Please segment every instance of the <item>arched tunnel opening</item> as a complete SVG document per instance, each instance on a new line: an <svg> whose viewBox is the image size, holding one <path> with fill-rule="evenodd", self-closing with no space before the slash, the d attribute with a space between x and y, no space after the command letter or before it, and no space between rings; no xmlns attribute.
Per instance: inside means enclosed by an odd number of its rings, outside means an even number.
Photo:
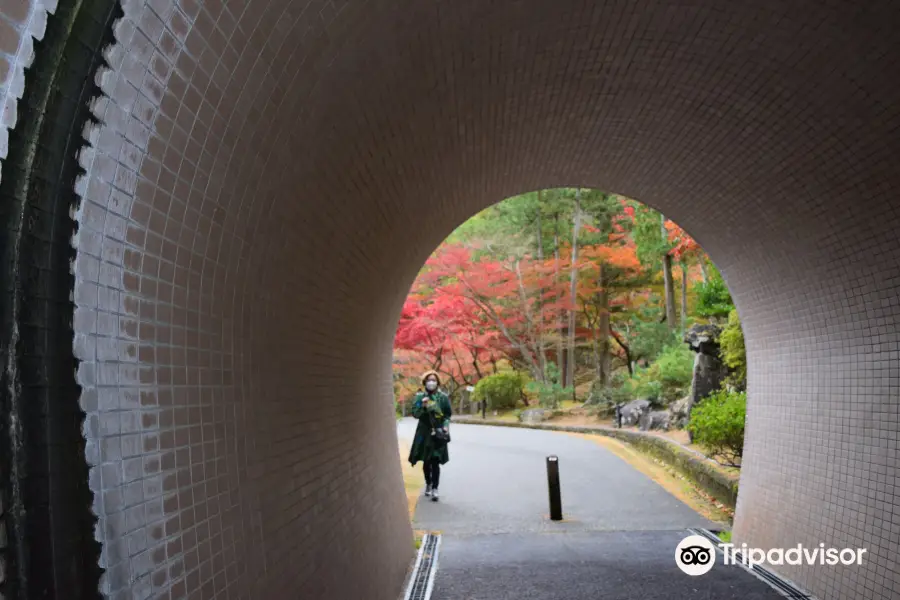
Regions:
<svg viewBox="0 0 900 600"><path fill-rule="evenodd" d="M689 230L720 266L742 315L750 364L747 441L734 538L765 549L801 543L868 546L870 561L858 568L785 567L784 573L823 599L889 598L897 594L898 325L897 168L900 87L894 79L900 11L891 1L724 5L718 2L350 2L141 0L45 3L31 0L2 9L4 66L3 257L3 515L10 539L2 554L6 597L62 597L68 588L109 597L281 597L395 598L411 557L391 407L391 344L403 298L427 254L459 223L496 200L527 190L574 185L619 191L657 208Z"/></svg>

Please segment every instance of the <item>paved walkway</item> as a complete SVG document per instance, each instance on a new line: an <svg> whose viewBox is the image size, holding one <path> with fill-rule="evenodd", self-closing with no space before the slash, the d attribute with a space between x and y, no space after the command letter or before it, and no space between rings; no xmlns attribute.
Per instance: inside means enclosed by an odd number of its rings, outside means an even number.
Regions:
<svg viewBox="0 0 900 600"><path fill-rule="evenodd" d="M580 532L557 534L513 534L460 538L444 535L432 600L780 600L785 599L743 568L718 564L706 575L693 577L683 574L674 563L674 550L685 532L663 531L659 532Z"/></svg>
<svg viewBox="0 0 900 600"><path fill-rule="evenodd" d="M716 528L713 524L621 459L591 440L558 432L455 424L452 428L449 463L442 468L441 502L433 503L420 499L415 516L415 526L420 529L439 530L448 535L552 531L613 530L679 530L691 527ZM549 522L548 491L545 460L548 455L559 456L564 523ZM411 441L416 423L408 418L399 424L399 436Z"/></svg>
<svg viewBox="0 0 900 600"><path fill-rule="evenodd" d="M442 469L441 502L434 503L420 497L414 521L415 528L442 532L443 540L432 600L564 600L651 600L655 599L776 600L782 597L742 568L718 565L708 574L697 578L681 574L674 562L674 549L690 527L717 527L622 460L591 440L556 432L454 424L452 428L451 461ZM545 458L549 455L559 456L564 522L556 523L549 521ZM397 425L401 439L412 440L416 422L406 418Z"/></svg>

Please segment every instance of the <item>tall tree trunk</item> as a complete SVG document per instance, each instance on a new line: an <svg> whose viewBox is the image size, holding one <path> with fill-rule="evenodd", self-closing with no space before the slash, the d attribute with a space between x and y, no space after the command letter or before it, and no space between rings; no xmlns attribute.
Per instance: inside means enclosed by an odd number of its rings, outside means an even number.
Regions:
<svg viewBox="0 0 900 600"><path fill-rule="evenodd" d="M600 312L598 318L598 342L597 344L599 353L598 378L605 387L609 381L611 367L609 346L610 328L609 297L605 275L604 266L601 262L598 266L599 271L598 278L598 286L599 290L597 295L599 308Z"/></svg>
<svg viewBox="0 0 900 600"><path fill-rule="evenodd" d="M540 381L546 381L546 352L544 340L544 322L543 299L544 291L542 286L539 286L538 309L537 337L538 347L538 356L540 372ZM539 263L543 263L543 242L541 214L542 206L542 190L538 190L537 194L538 200L537 217L536 222L537 228L537 251Z"/></svg>
<svg viewBox="0 0 900 600"><path fill-rule="evenodd" d="M563 369L563 341L562 337L563 331L563 324L562 311L559 311L559 316L558 320L559 328L556 338L556 361L559 383L565 387L565 372ZM559 224L558 213L555 217L554 237L555 273L554 283L558 290L560 275L560 251Z"/></svg>
<svg viewBox="0 0 900 600"><path fill-rule="evenodd" d="M670 331L674 331L676 327L676 322L677 318L675 304L674 284L672 272L672 258L667 251L663 258L663 272L665 288L665 305L667 325ZM665 226L666 218L661 214L660 226L663 242L667 239L668 235Z"/></svg>
<svg viewBox="0 0 900 600"><path fill-rule="evenodd" d="M481 371L480 366L474 352L473 353L473 357L472 364L475 370L477 378L480 381L484 376Z"/></svg>
<svg viewBox="0 0 900 600"><path fill-rule="evenodd" d="M630 376L634 376L634 362L631 355L630 349L624 342L621 337L614 330L610 329L610 334L612 338L616 341L623 350L625 354L625 360Z"/></svg>
<svg viewBox="0 0 900 600"><path fill-rule="evenodd" d="M699 257L699 263L701 268L702 280L704 283L708 282L709 278L707 261L705 257L701 254Z"/></svg>
<svg viewBox="0 0 900 600"><path fill-rule="evenodd" d="M516 259L514 265L519 291L520 297L527 322L526 333L527 331L527 341L526 346L530 352L536 355L535 359L530 361L532 365L531 369L533 378L543 382L543 367L541 363L541 345L540 328L536 324L528 300L521 271L519 259Z"/></svg>
<svg viewBox="0 0 900 600"><path fill-rule="evenodd" d="M573 385L573 397L574 395L575 369L576 360L575 353L576 307L575 301L576 297L578 269L577 263L578 255L578 238L581 222L581 189L576 187L575 204L573 218L573 226L570 275L570 299L572 306L569 311L568 320L568 352L566 385Z"/></svg>
<svg viewBox="0 0 900 600"><path fill-rule="evenodd" d="M682 274L681 283L681 331L683 336L686 330L687 316L687 309L688 269L686 261L683 257L680 262Z"/></svg>

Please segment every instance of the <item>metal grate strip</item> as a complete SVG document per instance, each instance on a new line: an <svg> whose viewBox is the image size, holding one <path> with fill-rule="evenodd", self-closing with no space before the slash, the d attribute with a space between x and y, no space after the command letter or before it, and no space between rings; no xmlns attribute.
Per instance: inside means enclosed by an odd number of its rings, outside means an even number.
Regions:
<svg viewBox="0 0 900 600"><path fill-rule="evenodd" d="M412 575L403 600L430 600L435 576L437 568L441 537L435 534L426 534L423 538Z"/></svg>
<svg viewBox="0 0 900 600"><path fill-rule="evenodd" d="M785 597L791 600L817 600L814 596L802 591L792 583L764 567L757 565L750 567L744 564L742 552L736 551L735 556L738 565L755 575ZM713 542L719 552L723 551L717 547L721 542L717 535L708 530L699 528L688 530L692 533L703 536Z"/></svg>

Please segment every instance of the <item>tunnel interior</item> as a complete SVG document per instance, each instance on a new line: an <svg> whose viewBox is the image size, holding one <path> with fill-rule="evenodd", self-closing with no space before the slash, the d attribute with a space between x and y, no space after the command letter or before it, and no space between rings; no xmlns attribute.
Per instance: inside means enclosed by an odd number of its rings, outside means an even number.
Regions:
<svg viewBox="0 0 900 600"><path fill-rule="evenodd" d="M828 544L868 548L869 563L853 568L784 567L784 574L822 598L891 598L899 592L900 492L898 488L900 261L898 226L900 87L896 79L900 9L890 1L724 4L713 1L420 2L131 0L52 5L33 1L3 9L5 126L12 130L0 174L5 184L19 155L40 166L57 154L75 183L57 193L15 196L27 212L39 196L62 216L54 239L71 239L71 281L55 292L60 344L71 343L71 356L35 357L40 366L67 360L78 392L47 401L47 412L83 417L82 436L54 452L83 458L91 504L55 517L55 527L95 522L99 591L109 598L396 597L412 555L390 398L392 339L403 298L427 255L462 221L493 202L529 190L572 185L614 190L658 209L689 231L720 267L743 317L750 369L747 438L734 538L762 548ZM42 119L24 110L41 61L84 76L51 78L46 88L70 104L72 130L35 146L23 127ZM18 382L15 366L34 356L15 342L21 316L11 307L37 298L13 267L4 273L4 382ZM37 542L3 556L25 593L28 556L51 555L56 595L72 580L64 544ZM4 211L6 242L28 254L35 232ZM53 24L91 9L102 30ZM35 391L29 386L5 385L4 411ZM13 461L5 461L4 507L14 495ZM84 486L51 472L57 491ZM64 274L59 252L48 273ZM50 426L37 419L31 439Z"/></svg>

